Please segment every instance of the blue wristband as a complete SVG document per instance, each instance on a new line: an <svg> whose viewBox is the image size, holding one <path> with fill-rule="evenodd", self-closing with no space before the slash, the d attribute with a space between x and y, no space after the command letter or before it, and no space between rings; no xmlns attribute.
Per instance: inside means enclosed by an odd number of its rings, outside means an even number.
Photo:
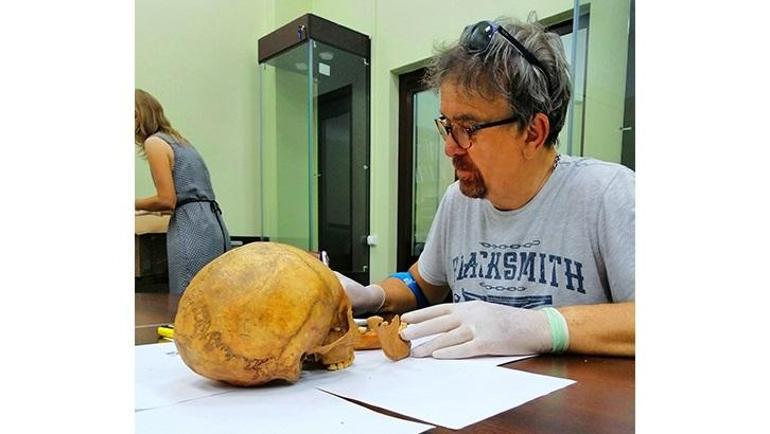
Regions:
<svg viewBox="0 0 770 434"><path fill-rule="evenodd" d="M428 306L429 304L427 299L410 272L401 272L393 273L390 277L398 279L402 281L411 291L414 295L416 299L417 303L417 308L420 309Z"/></svg>

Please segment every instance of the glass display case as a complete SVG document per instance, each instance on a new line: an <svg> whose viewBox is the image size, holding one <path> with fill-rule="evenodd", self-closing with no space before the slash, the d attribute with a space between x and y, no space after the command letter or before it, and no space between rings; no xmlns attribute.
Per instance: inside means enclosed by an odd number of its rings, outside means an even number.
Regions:
<svg viewBox="0 0 770 434"><path fill-rule="evenodd" d="M366 241L369 229L369 97L370 92L369 51L369 37L308 13L259 40L261 150L260 154L262 234L275 241L293 245L309 251L327 250L333 268L363 283L369 281L369 247Z"/></svg>

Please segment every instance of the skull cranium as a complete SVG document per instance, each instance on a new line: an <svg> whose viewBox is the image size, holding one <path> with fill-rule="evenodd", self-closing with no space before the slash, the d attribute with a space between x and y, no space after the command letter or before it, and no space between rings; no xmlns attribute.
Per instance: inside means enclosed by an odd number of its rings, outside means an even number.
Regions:
<svg viewBox="0 0 770 434"><path fill-rule="evenodd" d="M354 356L353 347L357 332L349 300L333 272L316 258L306 252L291 246L276 243L261 242L248 244L230 251L209 263L195 276L181 298L175 321L175 343L184 362L194 371L206 377L242 386L258 385L277 379L295 382L300 378L303 360L311 358L334 370L350 366Z"/></svg>

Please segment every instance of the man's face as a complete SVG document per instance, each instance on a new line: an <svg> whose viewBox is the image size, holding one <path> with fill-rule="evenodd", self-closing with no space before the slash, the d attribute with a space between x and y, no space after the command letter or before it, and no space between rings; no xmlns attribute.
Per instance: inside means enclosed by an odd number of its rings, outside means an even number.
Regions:
<svg viewBox="0 0 770 434"><path fill-rule="evenodd" d="M479 130L470 135L471 146L465 150L457 144L450 134L445 141L445 154L452 159L456 174L459 180L462 193L471 198L483 198L488 196L490 186L496 185L499 179L521 164L517 151L520 145L521 135L514 123ZM488 100L474 93L468 93L453 80L447 80L440 87L441 114L449 120L454 128L466 128L479 124L501 120L509 117L511 112L504 98Z"/></svg>

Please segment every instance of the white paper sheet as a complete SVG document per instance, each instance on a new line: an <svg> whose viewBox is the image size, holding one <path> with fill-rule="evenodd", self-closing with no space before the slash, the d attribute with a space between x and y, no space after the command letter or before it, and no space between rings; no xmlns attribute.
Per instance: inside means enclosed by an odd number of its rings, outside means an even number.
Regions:
<svg viewBox="0 0 770 434"><path fill-rule="evenodd" d="M202 434L225 433L229 434L286 433L416 434L434 427L384 415L310 387L298 384L246 389L224 394L197 399L166 407L136 413L136 434L167 434L171 433Z"/></svg>
<svg viewBox="0 0 770 434"><path fill-rule="evenodd" d="M430 423L453 429L459 429L574 383L570 380L529 373L495 366L497 358L472 360L445 360L408 358L397 362L389 361L381 351L357 352L353 367L338 372L304 371L300 381L307 386L313 386L337 395L347 397Z"/></svg>
<svg viewBox="0 0 770 434"><path fill-rule="evenodd" d="M303 372L299 382L284 389L297 392L316 388L383 408L427 422L455 429L461 428L573 383L575 381L527 373L496 366L525 357L486 357L462 360L410 359L394 362L386 358L381 350L358 351L352 367L339 371L312 370ZM197 408L197 401L219 398L213 402L216 407L221 403L233 404L234 411L247 411L238 399L245 390L254 393L285 390L281 388L242 389L206 379L193 372L183 363L173 344L155 344L136 347L136 400L137 420L149 427L156 416L141 414L167 410L171 412L184 411L187 418L187 408ZM231 409L214 411L210 417L216 420L232 417ZM297 407L279 399L288 405L289 411L295 411ZM334 397L343 404L353 406L357 405ZM238 396L229 396L238 391ZM335 412L328 417L337 417ZM276 407L269 411L278 412ZM282 410L285 418L288 413ZM185 406L182 410L176 407Z"/></svg>
<svg viewBox="0 0 770 434"><path fill-rule="evenodd" d="M207 379L195 373L184 364L173 343L156 344L135 346L135 410L142 410L165 406L189 400L233 391L238 388Z"/></svg>

